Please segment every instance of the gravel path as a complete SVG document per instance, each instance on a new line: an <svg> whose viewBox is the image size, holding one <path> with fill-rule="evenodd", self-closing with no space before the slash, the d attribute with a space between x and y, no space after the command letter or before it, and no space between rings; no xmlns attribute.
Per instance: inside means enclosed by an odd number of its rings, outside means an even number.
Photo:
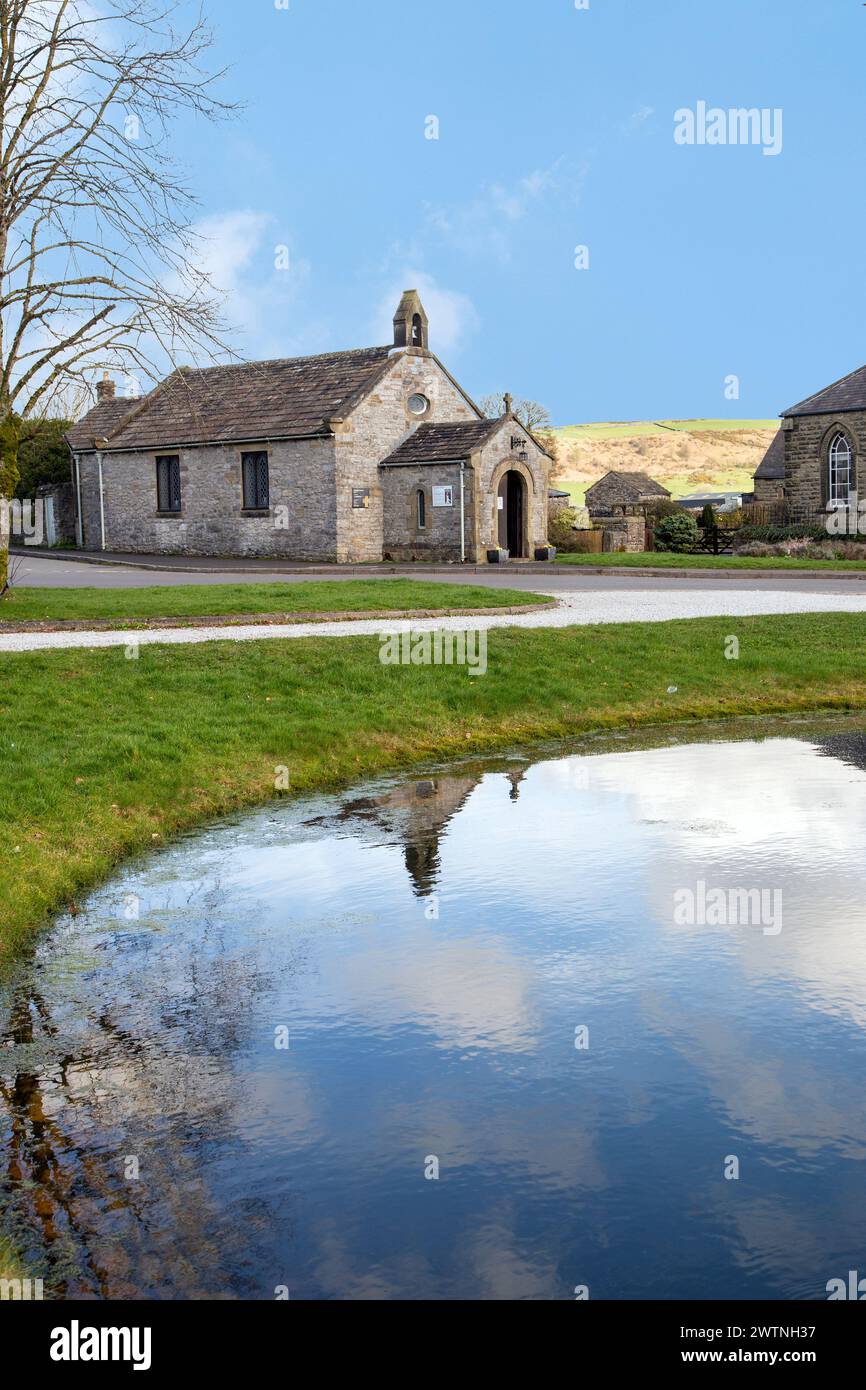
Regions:
<svg viewBox="0 0 866 1390"><path fill-rule="evenodd" d="M677 619L722 616L736 617L795 613L848 612L866 613L866 594L799 594L785 591L713 592L690 590L655 592L622 589L616 592L588 592L565 595L556 608L523 616L501 616L403 620L359 620L309 624L178 629L12 634L0 636L0 654L39 650L127 646L131 644L196 644L211 641L255 641L314 637L377 636L385 633L447 629L479 630L503 627L534 628L628 622L662 622Z"/></svg>

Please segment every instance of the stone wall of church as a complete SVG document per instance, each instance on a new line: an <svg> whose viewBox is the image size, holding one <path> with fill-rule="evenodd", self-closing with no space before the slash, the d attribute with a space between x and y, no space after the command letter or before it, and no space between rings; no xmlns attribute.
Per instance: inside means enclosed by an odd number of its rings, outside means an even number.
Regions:
<svg viewBox="0 0 866 1390"><path fill-rule="evenodd" d="M116 552L218 556L256 556L315 561L335 561L337 553L334 441L330 439L193 448L103 454L106 549ZM258 450L269 453L270 508L264 513L243 512L241 453ZM81 455L81 483L85 549L100 549L100 517L97 455ZM174 453L180 457L181 511L170 516L157 511L156 456Z"/></svg>
<svg viewBox="0 0 866 1390"><path fill-rule="evenodd" d="M362 563L379 561L398 539L392 532L386 544L382 470L378 465L423 423L474 421L479 417L436 361L428 354L410 351L394 358L393 366L377 385L360 403L336 435L337 521L337 558L342 562ZM414 394L426 395L431 407L422 418L409 411L408 400ZM401 543L411 548L413 536L404 534ZM366 493L368 504L364 507L354 505Z"/></svg>
<svg viewBox="0 0 866 1390"><path fill-rule="evenodd" d="M379 383L335 429L334 438L227 446L107 453L103 457L106 549L116 552L262 557L304 561L372 563L383 559L460 562L459 465L452 464L382 469L380 463L423 423L476 421L478 414L430 353L410 350L395 357ZM547 540L549 460L510 419L473 461L464 481L466 560L479 562L497 542L496 494L501 473L511 466L523 472L528 490L527 558ZM243 511L241 453L264 450L269 456L270 506L266 513L252 514ZM85 549L100 549L100 517L97 455L81 455L81 485ZM181 511L174 516L157 511L156 458L174 452L180 457ZM407 402L415 394L425 395L431 404L423 417L411 412ZM417 526L417 489L426 490L426 527ZM451 506L434 505L434 487L453 488ZM527 452L527 462L515 459L519 451Z"/></svg>
<svg viewBox="0 0 866 1390"><path fill-rule="evenodd" d="M856 459L856 484L858 491L866 495L866 411L843 413L839 416L825 415L793 417L793 429L785 429L785 497L790 514L796 518L812 515L826 504L828 448L833 437L841 429L848 433L854 447Z"/></svg>
<svg viewBox="0 0 866 1390"><path fill-rule="evenodd" d="M460 564L461 558L460 464L431 464L399 465L382 470L383 516L384 529L383 556L397 563L432 562ZM464 528L466 561L476 560L475 531L475 481L473 471L467 467L464 477ZM425 527L419 525L418 491L424 494ZM451 488L450 501L442 495L438 489Z"/></svg>

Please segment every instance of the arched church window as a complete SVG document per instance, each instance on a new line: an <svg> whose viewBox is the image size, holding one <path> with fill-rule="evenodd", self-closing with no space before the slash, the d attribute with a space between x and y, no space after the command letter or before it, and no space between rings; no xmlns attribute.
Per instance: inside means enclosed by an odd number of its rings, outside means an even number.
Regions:
<svg viewBox="0 0 866 1390"><path fill-rule="evenodd" d="M854 457L849 438L840 430L832 440L829 451L828 478L828 501L830 505L847 505L850 494L854 487Z"/></svg>
<svg viewBox="0 0 866 1390"><path fill-rule="evenodd" d="M419 529L426 529L426 497L423 489L419 489L416 496L417 508L417 523Z"/></svg>

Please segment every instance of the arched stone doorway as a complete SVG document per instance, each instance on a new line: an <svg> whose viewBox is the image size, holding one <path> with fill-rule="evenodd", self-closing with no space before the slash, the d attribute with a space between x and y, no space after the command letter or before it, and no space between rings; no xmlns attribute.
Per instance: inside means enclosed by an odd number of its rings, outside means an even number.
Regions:
<svg viewBox="0 0 866 1390"><path fill-rule="evenodd" d="M500 547L508 550L512 558L526 558L526 527L528 512L527 485L521 473L513 469L505 472L499 484L497 505L498 511L498 543Z"/></svg>

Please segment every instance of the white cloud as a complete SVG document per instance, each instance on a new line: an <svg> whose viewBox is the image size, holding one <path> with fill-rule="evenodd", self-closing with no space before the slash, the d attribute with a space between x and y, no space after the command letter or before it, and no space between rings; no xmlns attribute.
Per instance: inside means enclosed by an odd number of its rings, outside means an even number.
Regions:
<svg viewBox="0 0 866 1390"><path fill-rule="evenodd" d="M244 271L248 270L261 250L265 233L272 220L269 214L248 210L238 210L205 218L195 225L194 231L202 239L203 253L202 266L221 291L228 293L236 291Z"/></svg>
<svg viewBox="0 0 866 1390"><path fill-rule="evenodd" d="M479 328L479 317L471 300L461 292L443 288L428 274L410 266L402 271L399 277L395 276L380 302L372 328L374 341L384 343L391 342L393 334L393 316L403 291L408 288L417 288L430 320L431 347L434 351L456 353Z"/></svg>
<svg viewBox="0 0 866 1390"><path fill-rule="evenodd" d="M560 158L548 169L536 170L522 178L514 185L510 187L499 184L490 185L489 198L494 210L502 213L512 221L520 221L526 216L535 202L551 191L555 191L560 185L560 170L563 162Z"/></svg>
<svg viewBox="0 0 866 1390"><path fill-rule="evenodd" d="M648 105L643 105L631 114L631 115L621 126L622 133L627 135L636 133L650 120L655 113L655 108Z"/></svg>
<svg viewBox="0 0 866 1390"><path fill-rule="evenodd" d="M584 165L577 169L569 165L563 156L547 167L534 170L511 184L496 182L484 186L478 195L465 204L450 207L429 207L427 211L427 227L464 254L476 257L494 258L504 265L511 260L513 239L516 228L548 198L556 197L577 203L588 168Z"/></svg>
<svg viewBox="0 0 866 1390"><path fill-rule="evenodd" d="M278 229L272 214L248 209L227 212L202 219L192 230L202 239L201 266L224 300L224 311L231 326L243 339L241 347L246 356L283 355L286 340L284 310L311 273L309 261L293 256L290 240ZM277 269L276 262L280 248L288 248L287 269Z"/></svg>

